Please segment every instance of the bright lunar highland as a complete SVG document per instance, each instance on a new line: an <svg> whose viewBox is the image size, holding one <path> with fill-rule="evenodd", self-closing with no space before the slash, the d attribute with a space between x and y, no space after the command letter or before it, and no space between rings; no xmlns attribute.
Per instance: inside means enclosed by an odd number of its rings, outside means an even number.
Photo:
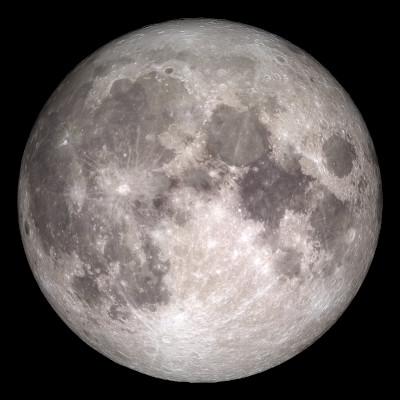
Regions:
<svg viewBox="0 0 400 400"><path fill-rule="evenodd" d="M138 30L109 43L84 60L71 72L51 96L38 118L27 143L21 165L18 198L19 222L25 251L37 283L56 312L77 335L101 353L120 364L158 378L190 382L232 380L265 371L297 355L330 328L353 299L366 274L375 251L381 223L382 198L380 174L374 147L361 115L344 89L316 60L296 46L279 37L256 28L228 21L195 19L168 22Z"/></svg>

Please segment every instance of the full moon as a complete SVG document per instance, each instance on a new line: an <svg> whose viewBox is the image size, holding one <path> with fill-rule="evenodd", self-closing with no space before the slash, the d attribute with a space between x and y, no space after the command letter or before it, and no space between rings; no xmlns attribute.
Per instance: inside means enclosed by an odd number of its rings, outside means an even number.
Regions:
<svg viewBox="0 0 400 400"><path fill-rule="evenodd" d="M382 197L380 173L374 147L364 121L347 93L325 68L303 50L275 35L247 25L221 20L189 19L149 26L112 41L81 62L57 88L40 113L29 138L21 164L18 195L19 224L25 252L35 278L45 296L62 320L86 343L115 362L153 377L176 381L203 382L231 380L253 375L283 363L310 345L334 324L358 291L374 255L381 223Z"/></svg>

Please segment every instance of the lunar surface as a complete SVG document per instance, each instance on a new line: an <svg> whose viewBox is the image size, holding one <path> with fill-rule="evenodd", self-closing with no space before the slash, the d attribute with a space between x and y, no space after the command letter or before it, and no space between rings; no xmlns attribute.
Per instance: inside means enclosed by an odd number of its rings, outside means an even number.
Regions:
<svg viewBox="0 0 400 400"><path fill-rule="evenodd" d="M296 46L272 34L245 25L217 20L180 20L147 27L113 41L87 58L61 83L40 114L27 143L20 171L18 202L20 228L26 254L35 277L46 298L66 324L88 344L117 363L158 378L189 382L230 380L252 375L276 366L302 351L332 326L354 297L366 274L375 251L381 222L382 197L380 174L373 144L361 115L344 89L316 60Z"/></svg>

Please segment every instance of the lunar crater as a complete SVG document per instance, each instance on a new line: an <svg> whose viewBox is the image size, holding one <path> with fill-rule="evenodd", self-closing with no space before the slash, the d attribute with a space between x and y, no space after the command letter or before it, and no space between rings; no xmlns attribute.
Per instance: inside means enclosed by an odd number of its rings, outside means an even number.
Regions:
<svg viewBox="0 0 400 400"><path fill-rule="evenodd" d="M332 135L323 145L323 151L326 157L328 167L330 171L340 178L342 178L350 173L353 167L353 163L356 158L355 150L353 145L341 137L336 135Z"/></svg>

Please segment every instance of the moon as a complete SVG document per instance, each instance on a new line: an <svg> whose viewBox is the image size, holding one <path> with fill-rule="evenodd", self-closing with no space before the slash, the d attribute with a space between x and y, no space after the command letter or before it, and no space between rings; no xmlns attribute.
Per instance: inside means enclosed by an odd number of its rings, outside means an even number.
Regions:
<svg viewBox="0 0 400 400"><path fill-rule="evenodd" d="M19 224L25 252L37 283L57 314L86 343L115 362L150 376L174 381L207 382L232 380L256 374L285 362L309 346L334 324L359 290L374 255L381 223L382 197L380 173L373 143L360 113L340 84L310 55L284 39L254 27L222 20L190 19L151 25L112 41L81 62L57 88L40 113L26 145L21 165L18 194Z"/></svg>

